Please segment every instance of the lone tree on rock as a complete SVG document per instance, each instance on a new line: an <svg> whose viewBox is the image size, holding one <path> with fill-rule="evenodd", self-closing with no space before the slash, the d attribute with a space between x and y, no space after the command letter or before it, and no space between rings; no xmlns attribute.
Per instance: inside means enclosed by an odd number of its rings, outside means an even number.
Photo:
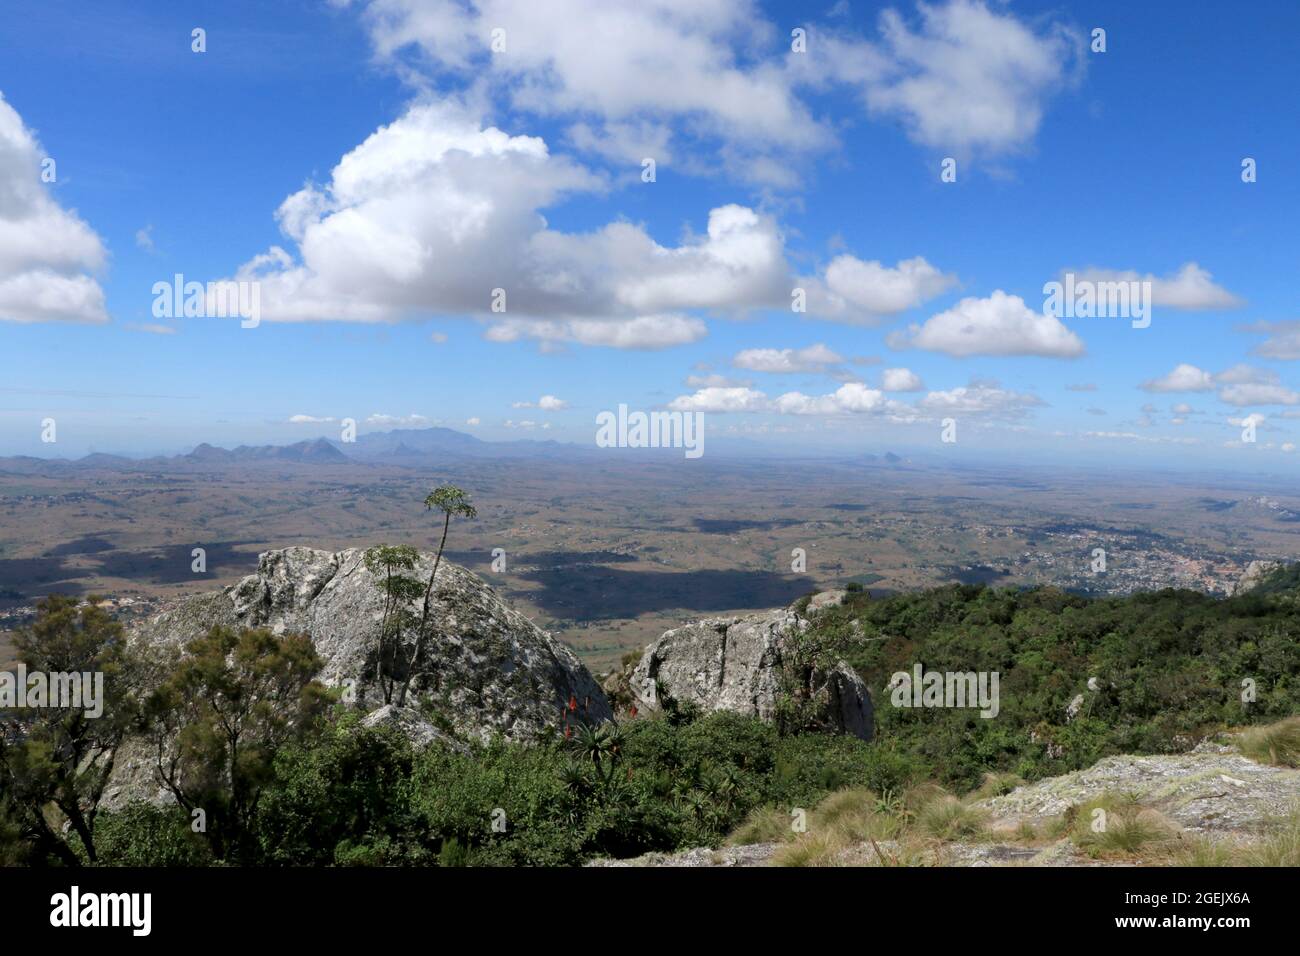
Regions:
<svg viewBox="0 0 1300 956"><path fill-rule="evenodd" d="M417 620L409 608L424 592L424 582L401 572L414 570L419 557L415 548L402 545L396 546L380 545L366 550L364 557L366 568L376 577L378 586L384 595L384 605L376 658L376 670L385 705L391 703L399 672L404 665L403 635L415 626Z"/></svg>
<svg viewBox="0 0 1300 956"><path fill-rule="evenodd" d="M425 588L415 647L409 666L405 669L397 700L399 706L404 703L414 665L422 658L427 639L431 600L437 573L448 535L450 520L454 516L472 519L478 517L466 491L450 484L437 487L424 499L425 509L441 511L444 515L444 526L433 568Z"/></svg>

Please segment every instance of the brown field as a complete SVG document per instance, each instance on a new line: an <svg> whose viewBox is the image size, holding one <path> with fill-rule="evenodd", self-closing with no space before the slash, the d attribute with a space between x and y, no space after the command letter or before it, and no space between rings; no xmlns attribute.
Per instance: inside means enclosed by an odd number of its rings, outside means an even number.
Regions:
<svg viewBox="0 0 1300 956"><path fill-rule="evenodd" d="M453 524L449 556L497 584L519 608L566 641L598 670L686 619L780 605L817 588L857 581L874 590L907 590L949 581L1011 585L1043 583L1109 593L1174 585L1222 593L1250 559L1300 554L1300 498L1229 479L1172 481L1166 477L924 467L903 461L636 459L474 460L430 468L369 464L251 463L158 471L82 470L37 474L0 470L0 624L14 626L34 598L45 593L102 594L124 602L127 617L185 594L227 585L253 570L259 551L296 544L335 550L384 541L436 548L435 520L420 505L429 486L450 480L469 490L479 508L479 520ZM191 572L191 549L207 551L207 574ZM1090 572L1092 550L1107 551L1107 574ZM491 571L492 549L505 548L507 569ZM790 570L794 548L806 550L806 572Z"/></svg>

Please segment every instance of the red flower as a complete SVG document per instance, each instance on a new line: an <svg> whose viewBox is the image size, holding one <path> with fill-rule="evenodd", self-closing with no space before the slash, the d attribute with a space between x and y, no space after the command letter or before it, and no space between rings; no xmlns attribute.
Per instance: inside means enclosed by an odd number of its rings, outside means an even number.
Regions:
<svg viewBox="0 0 1300 956"><path fill-rule="evenodd" d="M565 738L570 740L572 733L572 727L566 724L565 729Z"/></svg>
<svg viewBox="0 0 1300 956"><path fill-rule="evenodd" d="M630 716L634 718L637 716L638 708L633 704L630 709Z"/></svg>
<svg viewBox="0 0 1300 956"><path fill-rule="evenodd" d="M570 711L577 711L577 703L576 696L571 694L568 707Z"/></svg>

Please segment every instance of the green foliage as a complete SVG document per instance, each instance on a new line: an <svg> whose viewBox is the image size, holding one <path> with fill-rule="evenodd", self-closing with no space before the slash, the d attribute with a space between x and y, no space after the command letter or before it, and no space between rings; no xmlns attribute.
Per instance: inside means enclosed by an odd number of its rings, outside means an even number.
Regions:
<svg viewBox="0 0 1300 956"><path fill-rule="evenodd" d="M311 676L322 666L309 638L303 635L276 636L266 630L236 630L218 626L188 645L185 652L147 703L160 779L186 812L202 811L205 833L217 858L241 861L255 852L252 836L263 793L275 779L274 762L282 747L313 732L329 698L325 689Z"/></svg>
<svg viewBox="0 0 1300 956"><path fill-rule="evenodd" d="M963 791L977 787L988 772L1009 772L1031 780L1084 768L1111 754L1178 752L1216 729L1276 720L1300 712L1300 616L1294 594L1247 594L1224 601L1191 591L1165 590L1122 598L1088 599L1047 587L1020 591L956 585L831 608L819 615L813 630L848 634L844 655L873 690L877 743L896 747L947 785ZM918 661L928 670L1000 673L1000 712L995 719L982 719L974 709L894 707L884 690L894 672L909 672ZM1078 693L1085 695L1085 710L1071 722L1066 719L1067 706ZM1251 679L1257 699L1243 703L1243 680ZM1099 690L1090 692L1087 680L1096 677Z"/></svg>
<svg viewBox="0 0 1300 956"><path fill-rule="evenodd" d="M291 742L277 754L274 768L275 784L265 792L258 827L261 862L292 865L394 865L426 862L430 851L415 837L414 817L409 806L408 787L415 760L410 742L393 727L364 728L355 712L349 712L317 736Z"/></svg>
<svg viewBox="0 0 1300 956"><path fill-rule="evenodd" d="M822 626L791 632L783 648L775 715L777 726L783 734L794 734L824 732L832 729L825 724L825 705L813 692L823 675L835 666L846 645L847 631L842 627Z"/></svg>
<svg viewBox="0 0 1300 956"><path fill-rule="evenodd" d="M384 599L377 643L374 649L371 667L380 686L385 704L390 703L398 683L405 680L409 669L404 643L404 636L418 627L421 619L412 611L412 605L423 597L427 587L420 580L402 572L415 569L419 555L415 548L408 546L380 545L367 549L364 561Z"/></svg>
<svg viewBox="0 0 1300 956"><path fill-rule="evenodd" d="M173 806L162 808L144 804L135 804L115 813L104 815L97 829L97 841L101 853L100 864L112 866L155 867L184 867L210 865L213 859L206 840L192 831L192 821L180 808Z"/></svg>
<svg viewBox="0 0 1300 956"><path fill-rule="evenodd" d="M465 491L455 486L447 484L438 487L425 497L424 503L427 510L439 510L449 517L456 516L472 519L477 517L477 513Z"/></svg>
<svg viewBox="0 0 1300 956"><path fill-rule="evenodd" d="M4 851L5 855L32 853L38 859L53 857L68 865L97 860L95 833L100 800L112 770L117 748L137 714L138 704L131 690L133 679L120 624L99 607L94 595L84 605L67 596L53 595L38 603L36 621L16 634L17 656L31 674L77 674L83 700L56 701L52 692L46 707L0 712L0 841L21 840L26 846Z"/></svg>

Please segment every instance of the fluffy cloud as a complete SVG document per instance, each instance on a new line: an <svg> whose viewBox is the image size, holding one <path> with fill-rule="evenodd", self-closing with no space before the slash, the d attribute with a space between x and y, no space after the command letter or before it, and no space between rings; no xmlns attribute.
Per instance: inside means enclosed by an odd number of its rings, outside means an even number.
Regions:
<svg viewBox="0 0 1300 956"><path fill-rule="evenodd" d="M1219 401L1240 407L1251 405L1300 405L1300 395L1277 382L1277 377L1265 371L1262 375L1250 378L1241 378L1233 384L1223 386L1218 393ZM1250 369L1261 373L1263 369Z"/></svg>
<svg viewBox="0 0 1300 956"><path fill-rule="evenodd" d="M571 121L567 136L573 147L626 165L647 156L677 160L687 171L723 169L754 181L788 186L793 180L790 163L837 142L831 125L815 118L803 95L835 85L858 91L870 115L901 122L914 141L960 152L980 149L999 153L1025 144L1036 134L1049 98L1082 75L1082 36L1057 24L1033 27L979 0L919 5L913 26L897 10L886 10L879 19L876 38L849 34L834 20L811 26L807 53L789 52L789 24L767 21L755 0L646 0L633 4L585 0L465 0L333 0L362 9L377 52L423 88L443 76L475 76L479 90L517 110ZM686 156L682 139L703 147Z"/></svg>
<svg viewBox="0 0 1300 956"><path fill-rule="evenodd" d="M1278 375L1270 370L1239 363L1214 375L1214 380L1218 383L1225 385L1260 384L1276 382Z"/></svg>
<svg viewBox="0 0 1300 956"><path fill-rule="evenodd" d="M613 124L617 135L628 137L631 122L640 116L691 117L715 131L751 140L799 145L822 140L825 135L795 96L780 60L746 56L776 40L776 33L752 0L647 0L634 4L612 4L594 0L554 0L543 5L524 0L372 0L363 6L377 51L386 57L413 49L424 55L412 62L436 72L483 71L516 108L541 114L582 116ZM505 48L492 53L494 29ZM602 135L590 129L583 124L584 135Z"/></svg>
<svg viewBox="0 0 1300 956"><path fill-rule="evenodd" d="M977 150L1002 152L1025 144L1037 133L1048 98L1077 81L1085 63L1083 37L1076 31L1054 23L1038 33L1004 10L993 9L978 0L955 0L946 4L919 4L920 28L912 29L898 12L889 8L881 14L880 73L865 76L864 96L871 113L900 118L913 139L928 146L962 152Z"/></svg>
<svg viewBox="0 0 1300 956"><path fill-rule="evenodd" d="M1241 327L1241 331L1266 336L1265 340L1253 349L1253 354L1268 358L1283 360L1300 360L1300 321L1289 320L1277 322L1259 322Z"/></svg>
<svg viewBox="0 0 1300 956"><path fill-rule="evenodd" d="M920 256L901 261L891 268L877 261L863 261L846 253L832 260L821 276L799 279L799 285L807 291L807 312L819 318L858 324L870 324L918 306L955 286L957 277L943 273Z"/></svg>
<svg viewBox="0 0 1300 956"><path fill-rule="evenodd" d="M397 416L381 413L376 413L366 417L365 424L377 427L400 428L425 428L433 424L427 417L414 413L407 416Z"/></svg>
<svg viewBox="0 0 1300 956"><path fill-rule="evenodd" d="M922 325L912 325L906 334L897 332L888 339L893 348L919 348L959 357L975 355L1027 355L1062 358L1077 357L1085 352L1083 342L1055 317L1029 309L1020 297L998 290L986 298L965 297L952 308L933 316Z"/></svg>
<svg viewBox="0 0 1300 956"><path fill-rule="evenodd" d="M757 372L782 373L823 372L830 366L843 364L844 358L823 344L815 344L802 349L748 349L740 351L731 361L735 367Z"/></svg>
<svg viewBox="0 0 1300 956"><path fill-rule="evenodd" d="M743 387L706 387L690 395L678 397L668 404L669 409L681 411L765 413L798 416L837 416L871 414L884 415L896 421L910 422L927 415L951 415L1009 421L1025 418L1030 410L1046 403L1035 396L1004 389L994 382L978 382L948 391L932 391L913 405L889 399L883 389L872 388L859 382L849 382L829 394L811 396L797 391L787 392L772 398L762 391Z"/></svg>
<svg viewBox="0 0 1300 956"><path fill-rule="evenodd" d="M1213 282L1213 276L1194 262L1184 264L1177 272L1165 277L1128 271L1092 269L1076 272L1076 281L1105 282L1151 282L1152 305L1185 310L1232 309L1245 305L1244 300Z"/></svg>
<svg viewBox="0 0 1300 956"><path fill-rule="evenodd" d="M1194 392L1209 391L1214 388L1213 375L1191 364L1181 363L1164 376L1145 382L1139 387L1148 392Z"/></svg>
<svg viewBox="0 0 1300 956"><path fill-rule="evenodd" d="M1043 401L1036 396L1005 389L992 382L975 382L970 385L943 391L931 391L916 405L921 411L941 416L969 416L1008 420L1017 420L1025 417L1030 409L1045 405Z"/></svg>
<svg viewBox="0 0 1300 956"><path fill-rule="evenodd" d="M668 408L677 411L728 412L752 412L768 410L768 397L762 392L746 387L733 387L711 386L700 389L691 395L678 397L668 404Z"/></svg>
<svg viewBox="0 0 1300 956"><path fill-rule="evenodd" d="M1277 373L1270 370L1242 364L1235 365L1218 373L1213 374L1183 362L1163 377L1143 383L1140 387L1149 392L1204 392L1218 389L1218 398L1225 403L1236 406L1279 404L1290 405L1300 403L1300 394L1280 384Z"/></svg>
<svg viewBox="0 0 1300 956"><path fill-rule="evenodd" d="M1224 387L1219 393L1220 400L1237 407L1278 404L1283 405L1294 405L1300 403L1300 394L1279 384L1251 383Z"/></svg>
<svg viewBox="0 0 1300 956"><path fill-rule="evenodd" d="M290 424L315 424L332 423L337 420L333 417L320 417L303 414L296 414L287 419Z"/></svg>
<svg viewBox="0 0 1300 956"><path fill-rule="evenodd" d="M920 391L924 389L924 384L916 373L906 368L892 368L883 370L881 378L881 389L888 392L905 392Z"/></svg>
<svg viewBox="0 0 1300 956"><path fill-rule="evenodd" d="M529 401L513 402L511 407L518 408L534 408L549 411L553 411L565 409L569 407L569 403L552 395L544 395L536 402Z"/></svg>
<svg viewBox="0 0 1300 956"><path fill-rule="evenodd" d="M88 273L103 267L105 252L98 235L72 211L66 210L53 200L41 180L43 152L19 115L0 95L0 320L27 323L57 321L107 323L103 289Z"/></svg>
<svg viewBox="0 0 1300 956"><path fill-rule="evenodd" d="M765 412L793 415L839 415L871 412L883 409L889 404L881 391L869 388L859 383L846 383L834 392L823 396L809 396L799 392L787 392L773 399L760 391L749 388L710 387L701 389L692 395L679 397L668 404L671 410L714 412Z"/></svg>
<svg viewBox="0 0 1300 956"><path fill-rule="evenodd" d="M677 315L640 316L627 320L580 319L576 320L540 320L512 319L495 322L485 334L490 341L513 342L522 339L535 339L546 345L569 342L582 345L644 350L654 350L692 343L707 336L707 328L704 322L694 317Z"/></svg>
<svg viewBox="0 0 1300 956"><path fill-rule="evenodd" d="M669 248L656 243L640 226L618 221L586 234L549 230L539 210L573 192L601 188L599 178L567 160L551 156L542 140L485 127L459 107L442 103L417 105L343 157L324 187L308 186L286 199L276 214L283 232L299 246L298 261L278 246L246 263L236 278L261 281L261 316L268 321L344 320L389 321L426 314L468 314L490 323L489 338L501 342L523 338L628 348L657 348L699 340L707 332L703 322L687 310L735 313L789 303L791 279L781 234L772 218L733 204L710 211L706 232Z"/></svg>
<svg viewBox="0 0 1300 956"><path fill-rule="evenodd" d="M882 392L859 383L846 383L831 394L815 397L810 397L798 392L790 392L777 397L773 403L774 410L783 414L804 415L833 415L867 413L882 410L889 405Z"/></svg>

